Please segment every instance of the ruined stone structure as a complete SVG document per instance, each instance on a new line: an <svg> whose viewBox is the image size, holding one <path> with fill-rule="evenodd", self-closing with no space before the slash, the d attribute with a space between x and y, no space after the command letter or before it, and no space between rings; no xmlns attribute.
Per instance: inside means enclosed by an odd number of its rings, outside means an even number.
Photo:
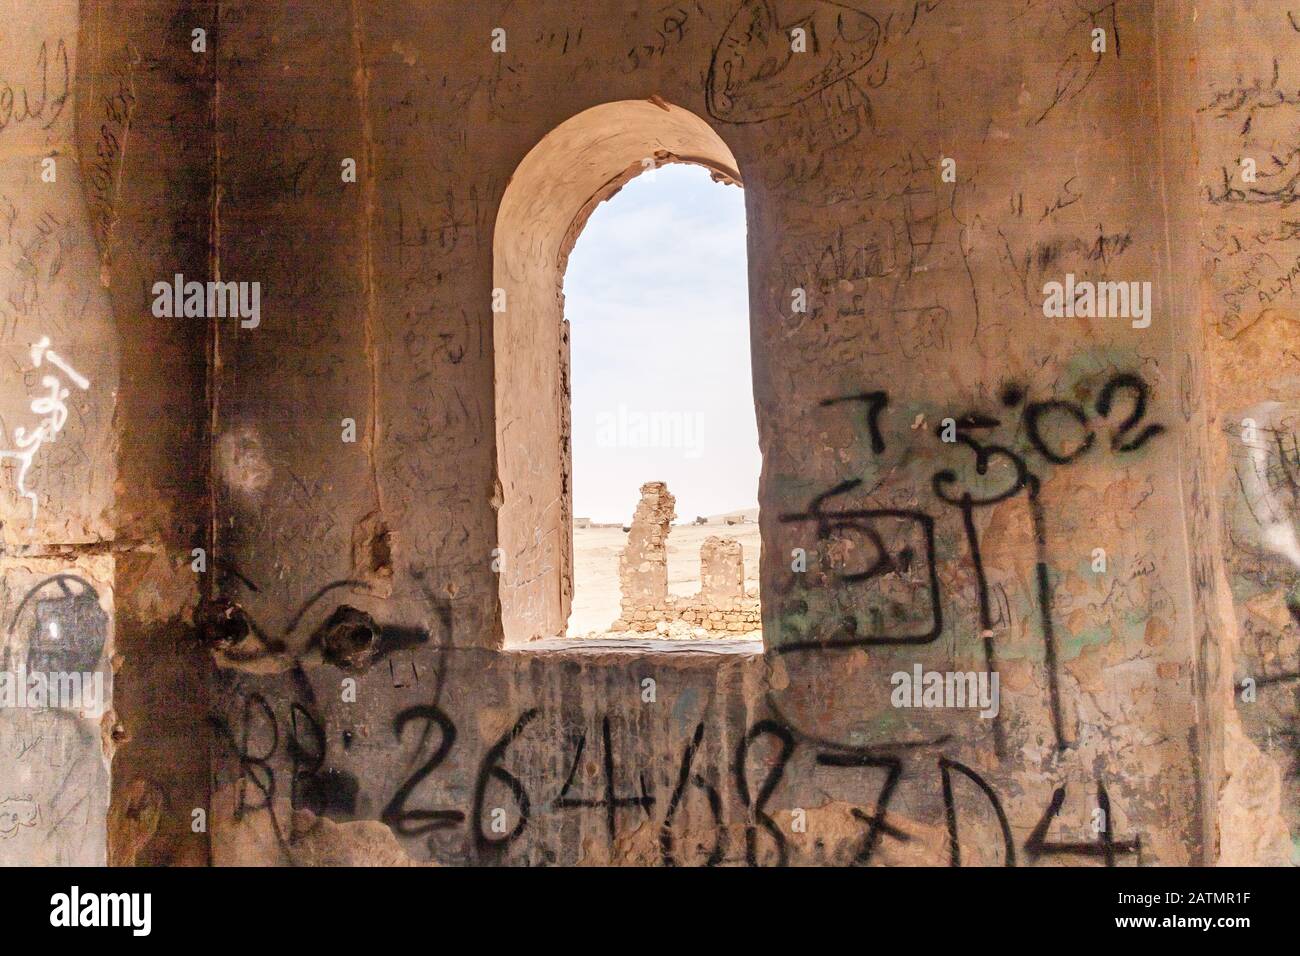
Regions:
<svg viewBox="0 0 1300 956"><path fill-rule="evenodd" d="M1300 829L1297 735L1300 229L1294 221L1300 70L1294 12L1275 0L609 0L381 0L3 0L0 44L0 619L6 660L104 675L108 708L0 707L0 862L154 864L361 862L703 864L1279 864L1291 859ZM762 642L563 642L572 578L567 331L560 288L567 255L592 208L645 168L695 162L745 190L754 391L761 451ZM915 669L999 676L1000 709L895 706L890 676ZM817 37L794 54L792 23Z"/></svg>
<svg viewBox="0 0 1300 956"><path fill-rule="evenodd" d="M700 560L701 600L722 609L729 609L745 597L743 548L740 543L733 539L711 536L701 545Z"/></svg>
<svg viewBox="0 0 1300 956"><path fill-rule="evenodd" d="M668 595L667 584L667 540L675 515L675 500L663 482L649 482L641 487L641 497L635 510L624 550L620 556L619 573L622 612L626 619L633 620L640 610L663 604Z"/></svg>
<svg viewBox="0 0 1300 956"><path fill-rule="evenodd" d="M698 636L749 634L761 630L761 613L759 597L745 593L743 550L738 540L709 536L700 551L700 592L692 598L668 593L667 540L675 514L675 500L662 481L644 484L620 561L621 615L611 626L611 631L665 631L672 622L682 622L696 631Z"/></svg>

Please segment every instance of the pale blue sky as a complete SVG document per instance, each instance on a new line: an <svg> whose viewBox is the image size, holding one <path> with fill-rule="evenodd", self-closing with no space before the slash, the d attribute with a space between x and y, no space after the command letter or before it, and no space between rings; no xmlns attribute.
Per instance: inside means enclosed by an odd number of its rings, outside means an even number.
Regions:
<svg viewBox="0 0 1300 956"><path fill-rule="evenodd" d="M760 461L753 404L750 359L744 205L742 189L713 182L705 168L677 164L640 175L594 211L571 254L565 280L565 313L571 325L574 515L609 522L630 521L643 482L661 479L676 497L679 521L756 507Z"/></svg>

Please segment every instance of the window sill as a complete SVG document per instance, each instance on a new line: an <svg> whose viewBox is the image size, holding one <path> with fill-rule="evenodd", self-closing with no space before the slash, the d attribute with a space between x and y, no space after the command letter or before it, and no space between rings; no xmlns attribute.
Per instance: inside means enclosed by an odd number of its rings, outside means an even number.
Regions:
<svg viewBox="0 0 1300 956"><path fill-rule="evenodd" d="M550 655L577 657L616 655L623 656L667 655L686 657L753 657L763 655L764 649L762 640L730 639L708 639L674 640L658 638L621 638L553 638L505 648L506 653Z"/></svg>

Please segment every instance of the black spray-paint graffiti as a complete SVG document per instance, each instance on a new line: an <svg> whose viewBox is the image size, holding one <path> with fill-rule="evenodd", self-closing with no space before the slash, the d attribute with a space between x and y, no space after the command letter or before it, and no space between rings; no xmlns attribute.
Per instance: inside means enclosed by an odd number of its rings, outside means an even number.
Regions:
<svg viewBox="0 0 1300 956"><path fill-rule="evenodd" d="M11 659L15 652L14 639L20 632L20 623L26 620L26 665L28 670L46 673L84 673L94 671L99 663L108 634L108 617L100 605L97 590L83 578L72 574L58 574L43 579L30 589L16 607L8 625L4 667L11 669L17 664Z"/></svg>
<svg viewBox="0 0 1300 956"><path fill-rule="evenodd" d="M755 721L742 735L726 767L706 765L706 722L700 721L683 747L663 794L643 769L632 774L617 767L616 725L609 715L597 718L598 738L582 725L561 735L567 753L557 777L548 783L518 765L536 751L520 739L542 724L540 708L527 708L478 760L470 812L447 801L432 801L427 793L462 760L456 723L435 699L403 710L393 718L392 735L398 745L415 742L409 770L384 803L380 818L401 841L422 840L430 856L448 851L434 836L464 834L462 860L502 862L538 821L553 814L600 812L611 853L632 815L657 827L659 859L665 865L742 863L752 866L790 864L797 846L771 809L784 790L788 766L798 753L818 768L871 777L867 795L850 813L863 829L849 857L853 865L870 865L888 840L899 847L916 841L906 822L889 817L900 787L938 776L950 865L962 866L961 807L982 799L1001 836L1001 860L1007 866L1067 855L1114 865L1124 856L1141 861L1141 839L1114 837L1109 794L1097 779L1095 840L1048 841L1068 796L1059 786L1019 847L1000 795L980 773L943 752L950 738L856 746L811 736L788 721L770 699L772 715ZM812 524L819 545L849 534L870 544L869 561L835 568L826 581L842 590L890 583L895 604L911 609L909 615L875 607L864 622L846 615L835 628L783 634L773 647L774 654L813 653L835 647L930 644L940 637L944 623L935 541L938 520L955 510L976 580L983 649L990 671L998 665L992 627L1009 615L1005 590L985 577L976 512L1022 494L1028 503L1035 546L1036 592L1056 747L1068 747L1060 714L1045 520L1034 456L1055 467L1068 466L1105 445L1115 454L1135 453L1165 429L1146 422L1149 388L1139 376L1122 372L1105 381L1091 407L1057 399L1029 403L1025 389L1008 385L999 397L1005 409L1023 408L1020 422L1029 448L1021 450L986 439L1003 420L978 411L954 416L946 443L972 456L966 466L993 488L963 482L955 468L941 467L930 475L930 491L945 508L933 515L920 508L835 507L853 493L870 498L860 479L847 480L814 497L805 511L780 517L786 524ZM354 776L330 764L328 735L304 671L295 666L296 697L282 717L262 694L239 695L233 721L212 717L220 739L237 762L235 820L265 812L286 859L293 862L293 848L276 813L286 800L276 775L288 773L287 805L342 820L357 819L361 786ZM884 419L891 401L884 391L865 391L823 401L859 410L873 455L889 450ZM693 851L680 846L688 800L707 805L711 837L700 843L698 819L689 819ZM581 780L589 751L599 755L595 779ZM349 749L351 732L344 730L343 749ZM999 756L1003 737L994 723Z"/></svg>
<svg viewBox="0 0 1300 956"><path fill-rule="evenodd" d="M1047 519L1041 496L1042 478L1031 468L1031 453L1060 468L1081 460L1098 445L1099 429L1106 429L1105 443L1115 455L1136 452L1165 430L1163 425L1146 422L1150 390L1140 375L1124 372L1110 377L1097 393L1092 414L1079 402L1056 399L1028 402L1026 390L1012 384L1003 389L999 399L1006 410L1022 407L1020 423L1030 449L1022 452L984 437L1003 424L1003 418L977 411L955 415L934 427L934 438L970 451L976 482L964 482L955 467L942 467L930 475L932 496L958 513L976 582L980 634L986 670L996 672L994 595L985 571L975 513L1023 494L1028 505L1035 551L1035 598L1046 669L1049 705L1057 750L1070 746L1062 715L1048 548ZM780 654L818 652L831 648L929 644L943 632L942 604L935 549L936 516L922 509L886 509L867 507L828 507L828 502L862 492L862 479L848 479L814 497L804 512L780 515L782 524L812 524L819 554L829 555L833 541L853 538L869 558L858 568L834 568L825 580L838 588L866 586L877 600L865 612L843 613L827 627L809 620L809 607L800 583L791 582L782 612L782 630L773 648ZM866 391L822 401L823 408L844 404L861 409L873 454L883 454L887 446L881 420L890 403L884 391ZM1004 732L1000 718L993 721L997 753L1004 754Z"/></svg>
<svg viewBox="0 0 1300 956"><path fill-rule="evenodd" d="M252 812L267 811L278 843L287 852L288 842L275 810L279 789L274 762L282 753L282 738L289 761L289 800L291 810L305 809L324 816L347 816L356 812L359 784L351 775L326 767L327 751L325 731L307 707L295 701L289 707L289 733L283 736L273 705L260 693L243 697L237 733L223 717L211 714L209 721L219 739L238 760L239 773L235 796L234 819L239 822ZM270 739L254 753L254 739L264 734ZM250 788L256 790L261 799L250 800Z"/></svg>
<svg viewBox="0 0 1300 956"><path fill-rule="evenodd" d="M681 749L668 799L660 801L644 771L630 774L616 766L612 717L599 717L600 749L599 780L580 784L577 777L588 742L585 730L566 734L570 754L563 772L547 786L520 772L512 761L513 750L542 713L530 707L479 757L470 813L451 806L414 806L416 789L435 779L459 745L455 721L436 704L407 707L394 718L393 732L400 740L409 729L419 731L418 766L402 781L380 817L401 840L424 839L431 855L435 848L429 833L467 829L464 859L485 863L502 861L543 814L600 811L611 850L620 836L620 811L634 811L653 823L656 807L665 807L657 826L660 863L670 867L684 865L678 833L689 790L702 795L707 805L711 843L700 844L702 865L788 866L793 860L792 834L772 815L772 802L784 785L792 758L804 747L816 766L877 775L861 806L850 811L864 829L848 861L855 866L872 864L885 839L904 845L915 839L902 822L889 819L891 804L905 780L917 783L939 776L950 866L963 865L958 808L971 800L959 801L955 778L967 780L982 798L1001 832L1003 865L1017 866L1017 848L1004 804L993 786L972 768L935 751L935 744L850 747L818 743L776 718L758 719L740 738L729 767L731 789L721 787L722 767L700 767L707 725L701 720ZM356 818L356 782L350 775L328 767L327 732L306 706L295 701L288 706L289 732L283 734L273 706L258 692L241 698L239 725L234 731L219 717L212 720L238 767L236 822L253 813L266 813L289 863L294 853L277 816L277 766L290 774L289 809L305 808L343 821ZM1058 787L1020 848L1028 862L1056 856L1081 857L1116 867L1122 855L1141 863L1141 840L1115 838L1108 792L1098 780L1093 841L1048 842L1048 832L1066 804L1066 787ZM506 796L514 822L509 829L496 825L505 808L495 805ZM619 795L620 781L635 776L637 792ZM250 788L261 798L248 801Z"/></svg>

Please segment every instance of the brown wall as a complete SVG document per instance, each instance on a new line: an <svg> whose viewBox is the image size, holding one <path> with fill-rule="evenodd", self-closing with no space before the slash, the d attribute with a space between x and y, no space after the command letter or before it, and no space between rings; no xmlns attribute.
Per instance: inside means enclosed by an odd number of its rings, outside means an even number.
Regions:
<svg viewBox="0 0 1300 956"><path fill-rule="evenodd" d="M104 863L109 767L101 736L112 726L112 659L116 638L112 619L116 559L112 510L115 479L114 397L119 387L118 341L105 290L100 286L94 229L83 199L83 181L76 161L77 5L66 1L35 9L6 4L0 66L0 387L0 668L7 674L77 672L102 681L104 714L93 699L61 708L23 707L9 694L0 710L0 862L95 865Z"/></svg>
<svg viewBox="0 0 1300 956"><path fill-rule="evenodd" d="M1018 860L1034 856L1025 841L1062 787L1061 838L1082 839L1105 788L1118 859L1173 863L1212 860L1218 777L1201 700L1220 692L1203 662L1206 607L1194 595L1190 484L1205 446L1191 260L1198 238L1187 91L1196 36L1178 5L1043 5L874 4L869 10L812 4L821 51L761 79L763 3L605 4L597 17L560 4L476 6L443 30L445 10L394 3L308 18L232 4L224 8L241 67L222 88L223 153L243 157L229 172L222 262L277 289L262 330L221 332L220 436L242 434L263 456L268 483L254 494L218 468L224 545L259 590L234 589L254 617L295 651L311 644L312 626L341 602L372 612L392 639L429 634L429 645L398 651L359 680L357 704L340 703L342 672L280 656L280 677L238 677L230 726L285 727L293 704L311 712L320 793L276 791L277 821L291 856L290 807L329 811L339 819L380 817L420 759L413 722L443 721L446 751L401 807L447 807L471 819L398 839L416 859L483 859L491 806L516 806L495 767L516 776L531 808L505 859L632 860L668 814L681 757L698 725L728 838L723 859L743 860L763 767L783 767L765 804L794 859L946 860L942 769L954 760L987 782L1008 817ZM496 470L492 434L516 419L492 349L525 350L538 383L554 382L558 335L551 274L505 277L512 309L494 321L490 306L500 199L531 148L593 105L654 97L706 120L734 156L747 193L753 358L761 442L766 658L626 650L574 658L543 644L498 656L497 591L489 554L528 549L495 535L495 479L509 508L554 509L558 460L530 456L536 481ZM916 665L939 671L997 668L1004 690L1000 717L890 707L890 675ZM1152 282L1153 322L1044 318L1041 286L1070 272L1081 278ZM391 597L346 584L293 617L325 585L357 576L347 543L375 510L393 533ZM565 809L566 797L601 786L595 764L609 722L618 790L655 801L615 812ZM219 828L218 859L267 859L254 834L270 825L254 794L237 825ZM988 474L977 474L974 445L940 441L941 420L980 414L998 423L962 433L991 449ZM849 810L880 802L913 843L877 834L870 850ZM958 783L959 817L996 835L996 812ZM338 444L337 419L346 412L375 425L356 446ZM526 224L578 214L572 196L556 211L531 194ZM873 443L866 402L833 400L878 391L888 394ZM963 860L1001 858L1001 840L962 841ZM878 537L896 570L863 581ZM337 184L337 159L365 158L356 187ZM225 806L236 807L237 763L219 762ZM556 430L554 400L529 408L543 437ZM960 503L969 494L987 612ZM294 117L293 132L274 136L247 116ZM709 834L708 804L694 795L691 828ZM794 807L815 814L808 835L788 829ZM657 702L642 703L641 677L657 678ZM810 311L791 313L793 289L808 290ZM507 52L489 51L494 26L507 29ZM789 571L795 548L811 554L807 573ZM1091 54L1091 28L1107 31L1107 52ZM945 156L958 160L956 183L940 179ZM754 858L771 860L774 843L760 835ZM1094 548L1106 549L1107 572L1092 571ZM475 820L473 779L487 790ZM517 739L492 749L523 718Z"/></svg>
<svg viewBox="0 0 1300 956"><path fill-rule="evenodd" d="M1297 315L1295 278L1300 267L1300 226L1291 212L1300 165L1294 137L1300 106L1296 56L1298 14L1266 1L1214 5L1198 23L1203 38L1201 79L1196 91L1201 238L1199 270L1203 280L1202 309L1206 361L1213 381L1205 402L1211 438L1201 493L1218 505L1220 552L1208 549L1206 568L1216 575L1220 599L1216 666L1233 693L1222 695L1221 745L1225 762L1224 809L1220 826L1223 861L1244 864L1264 854L1293 854L1300 819L1294 739L1297 717L1296 681L1300 679L1300 604L1295 584L1299 555L1295 547ZM1242 162L1246 157L1256 161L1256 182L1244 181ZM1274 819L1280 805L1286 825L1259 826L1257 821ZM1231 45L1212 42L1227 35L1235 38Z"/></svg>

